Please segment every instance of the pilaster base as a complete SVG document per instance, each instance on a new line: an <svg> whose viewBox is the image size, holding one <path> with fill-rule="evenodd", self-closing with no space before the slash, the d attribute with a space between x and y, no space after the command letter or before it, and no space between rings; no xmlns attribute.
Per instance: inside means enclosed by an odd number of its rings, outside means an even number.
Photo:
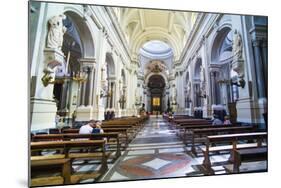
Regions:
<svg viewBox="0 0 281 188"><path fill-rule="evenodd" d="M35 131L47 129L52 128L56 128L55 119L56 114L57 110L56 103L53 101L41 99L31 99L31 104L30 109L31 117L31 131Z"/></svg>
<svg viewBox="0 0 281 188"><path fill-rule="evenodd" d="M265 99L260 99L257 101L253 101L249 99L244 99L237 101L236 110L237 108L237 121L243 122L252 123L264 124L263 114L267 108L267 100Z"/></svg>
<svg viewBox="0 0 281 188"><path fill-rule="evenodd" d="M76 121L88 121L92 119L94 119L93 112L93 107L91 106L79 106L77 109L76 113L77 113Z"/></svg>

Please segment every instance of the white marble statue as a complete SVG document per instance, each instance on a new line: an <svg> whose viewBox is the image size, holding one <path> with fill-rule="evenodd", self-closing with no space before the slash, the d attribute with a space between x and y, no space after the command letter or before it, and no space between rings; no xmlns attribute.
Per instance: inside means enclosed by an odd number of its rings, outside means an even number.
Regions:
<svg viewBox="0 0 281 188"><path fill-rule="evenodd" d="M104 91L108 90L108 82L107 77L108 79L107 72L107 64L105 63L102 68L101 71L101 86Z"/></svg>
<svg viewBox="0 0 281 188"><path fill-rule="evenodd" d="M203 66L201 64L200 69L200 81L203 82L205 81L205 70Z"/></svg>
<svg viewBox="0 0 281 188"><path fill-rule="evenodd" d="M63 20L67 17L64 15L61 15L57 16L53 16L53 17L49 19L48 24L49 22L49 27L47 39L47 47L50 48L57 49L61 50L63 42L63 36L67 29L67 28L63 26Z"/></svg>
<svg viewBox="0 0 281 188"><path fill-rule="evenodd" d="M135 102L139 104L141 102L140 99L140 89L138 86L135 91Z"/></svg>
<svg viewBox="0 0 281 188"><path fill-rule="evenodd" d="M192 82L188 81L187 88L187 95L189 99L191 95L191 83Z"/></svg>
<svg viewBox="0 0 281 188"><path fill-rule="evenodd" d="M175 84L172 89L172 97L173 95L172 99L172 103L175 104L176 104L177 98L177 90L175 86Z"/></svg>
<svg viewBox="0 0 281 188"><path fill-rule="evenodd" d="M233 51L233 55L237 57L238 58L240 58L242 54L242 49L243 45L241 36L237 30L235 30L233 34L233 43L232 47Z"/></svg>

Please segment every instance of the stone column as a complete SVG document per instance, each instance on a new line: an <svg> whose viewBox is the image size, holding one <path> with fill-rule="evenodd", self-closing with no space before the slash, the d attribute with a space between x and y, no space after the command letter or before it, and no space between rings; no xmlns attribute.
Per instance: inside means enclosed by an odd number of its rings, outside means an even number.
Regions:
<svg viewBox="0 0 281 188"><path fill-rule="evenodd" d="M81 97L81 105L88 106L92 106L93 104L94 98L93 100L94 79L95 79L94 70L96 62L94 58L82 58L84 59L79 59L79 61L81 65L81 70L85 73L87 74L87 81L83 83L82 82Z"/></svg>
<svg viewBox="0 0 281 188"><path fill-rule="evenodd" d="M258 95L259 98L264 98L265 96L265 91L263 70L262 61L261 50L261 41L259 40L253 40L254 51L255 63L256 79L257 83Z"/></svg>
<svg viewBox="0 0 281 188"><path fill-rule="evenodd" d="M263 64L264 76L265 82L264 80L265 86L266 92L268 88L267 88L268 72L268 45L267 40L263 40L262 45L262 50ZM265 93L265 94L267 98L267 93Z"/></svg>

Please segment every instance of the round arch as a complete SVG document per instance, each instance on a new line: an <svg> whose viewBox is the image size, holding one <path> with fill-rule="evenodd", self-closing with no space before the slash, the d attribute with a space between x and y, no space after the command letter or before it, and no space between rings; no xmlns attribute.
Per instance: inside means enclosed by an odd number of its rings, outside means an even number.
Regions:
<svg viewBox="0 0 281 188"><path fill-rule="evenodd" d="M72 7L66 7L64 10L64 15L68 16L73 22L75 25L79 34L79 36L81 40L82 54L82 58L92 58L96 55L95 54L94 37L90 25L87 20L86 21L83 17L83 13L79 10Z"/></svg>
<svg viewBox="0 0 281 188"><path fill-rule="evenodd" d="M194 68L194 78L196 79L200 79L200 73L201 69L200 71L202 64L202 58L200 57L199 56L196 60Z"/></svg>
<svg viewBox="0 0 281 188"><path fill-rule="evenodd" d="M156 75L162 76L166 84L167 87L168 83L168 76L164 73L162 72L158 73L154 73L153 72L149 73L149 74L145 76L145 79L144 84L147 86L149 82L150 77Z"/></svg>
<svg viewBox="0 0 281 188"><path fill-rule="evenodd" d="M116 74L116 69L113 57L112 58L112 53L108 52L106 54L106 60L105 60L107 64L108 75L112 77L114 77Z"/></svg>
<svg viewBox="0 0 281 188"><path fill-rule="evenodd" d="M224 40L228 34L232 29L232 25L229 23L224 23L224 24L220 26L216 32L216 33L211 41L211 63L217 63L219 61L220 49L221 46Z"/></svg>

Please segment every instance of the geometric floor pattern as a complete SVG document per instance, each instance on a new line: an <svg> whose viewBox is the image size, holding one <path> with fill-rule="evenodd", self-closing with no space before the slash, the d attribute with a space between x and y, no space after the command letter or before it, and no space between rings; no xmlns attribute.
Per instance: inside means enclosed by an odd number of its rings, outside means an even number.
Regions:
<svg viewBox="0 0 281 188"><path fill-rule="evenodd" d="M203 169L200 167L203 159L202 156L195 157L190 154L190 147L185 146L181 140L176 136L176 132L170 129L167 122L160 117L158 118L154 117L150 117L143 129L138 134L134 140L130 144L122 156L115 162L110 170L104 176L100 181L114 181L140 179L146 179L161 178L174 177L199 176L204 175ZM229 155L221 155L218 157L214 156L210 159L219 165L214 169L217 174L226 173L221 165L228 159Z"/></svg>

